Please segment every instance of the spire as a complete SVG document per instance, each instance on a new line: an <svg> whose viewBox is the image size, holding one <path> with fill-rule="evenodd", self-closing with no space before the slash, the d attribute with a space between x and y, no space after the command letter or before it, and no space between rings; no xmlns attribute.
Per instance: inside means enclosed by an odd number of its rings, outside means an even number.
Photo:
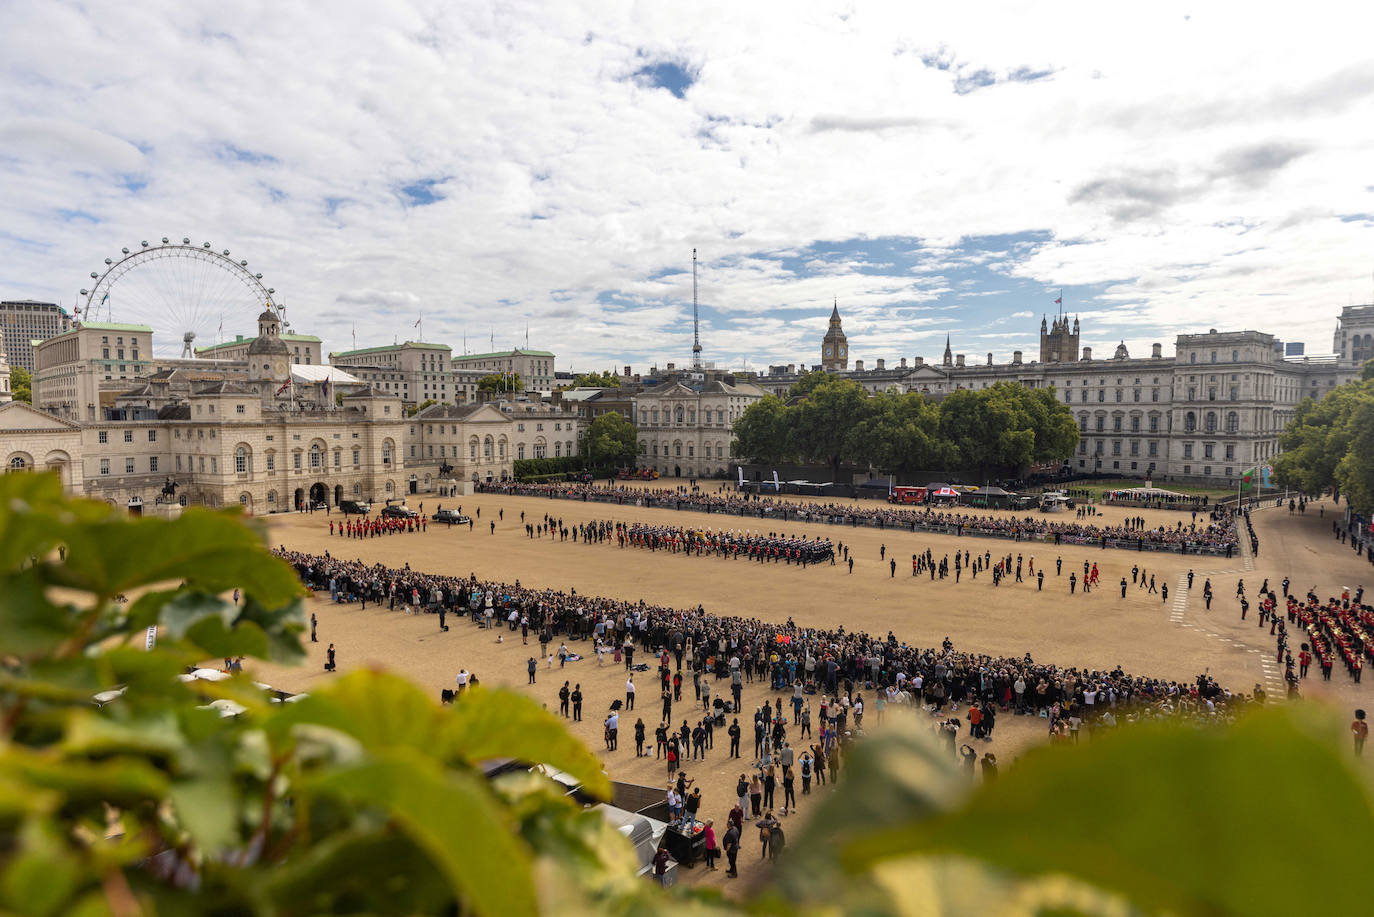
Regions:
<svg viewBox="0 0 1374 917"><path fill-rule="evenodd" d="M835 324L840 322L840 316L838 312L838 306L837 295L834 300L834 305L832 310L832 314L830 318L831 323Z"/></svg>
<svg viewBox="0 0 1374 917"><path fill-rule="evenodd" d="M947 335L946 347L943 356L943 366L951 366L953 361L949 335Z"/></svg>

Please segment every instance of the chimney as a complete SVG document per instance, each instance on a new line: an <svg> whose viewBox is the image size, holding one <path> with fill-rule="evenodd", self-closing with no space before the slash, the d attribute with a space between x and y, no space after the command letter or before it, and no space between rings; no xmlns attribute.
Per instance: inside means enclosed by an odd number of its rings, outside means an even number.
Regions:
<svg viewBox="0 0 1374 917"><path fill-rule="evenodd" d="M1022 351L1018 350L1013 352L1013 358L1012 362L1017 365L1022 364Z"/></svg>
<svg viewBox="0 0 1374 917"><path fill-rule="evenodd" d="M924 366L924 358L921 356L915 356L913 365L916 367Z"/></svg>
<svg viewBox="0 0 1374 917"><path fill-rule="evenodd" d="M986 365L991 366L993 365L993 352L988 352L986 356Z"/></svg>
<svg viewBox="0 0 1374 917"><path fill-rule="evenodd" d="M1152 345L1152 358L1157 359L1162 358L1162 346L1159 342Z"/></svg>
<svg viewBox="0 0 1374 917"><path fill-rule="evenodd" d="M1092 358L1092 351L1091 347L1083 347L1082 350L1082 361L1090 361Z"/></svg>
<svg viewBox="0 0 1374 917"><path fill-rule="evenodd" d="M862 372L864 368L864 364L862 360L855 360L855 372Z"/></svg>
<svg viewBox="0 0 1374 917"><path fill-rule="evenodd" d="M956 357L956 366L962 368L966 366L965 359L965 354L958 354Z"/></svg>
<svg viewBox="0 0 1374 917"><path fill-rule="evenodd" d="M900 360L900 368L907 369L907 358L903 357Z"/></svg>
<svg viewBox="0 0 1374 917"><path fill-rule="evenodd" d="M785 371L789 374L793 374L795 371L795 364L788 364Z"/></svg>
<svg viewBox="0 0 1374 917"><path fill-rule="evenodd" d="M880 358L876 362L876 368L879 370L883 370L885 367L885 360Z"/></svg>

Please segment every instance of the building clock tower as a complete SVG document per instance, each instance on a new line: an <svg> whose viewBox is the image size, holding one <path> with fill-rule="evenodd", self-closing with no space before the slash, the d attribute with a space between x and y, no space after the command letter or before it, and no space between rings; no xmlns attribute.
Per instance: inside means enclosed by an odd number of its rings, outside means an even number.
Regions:
<svg viewBox="0 0 1374 917"><path fill-rule="evenodd" d="M847 338L843 332L836 299L829 322L829 327L823 339L822 346L822 368L828 372L837 372L847 370L848 360Z"/></svg>

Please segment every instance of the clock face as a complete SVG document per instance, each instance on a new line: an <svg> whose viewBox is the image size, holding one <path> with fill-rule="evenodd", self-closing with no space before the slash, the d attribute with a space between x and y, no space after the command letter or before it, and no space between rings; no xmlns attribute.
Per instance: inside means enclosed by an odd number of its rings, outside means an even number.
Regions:
<svg viewBox="0 0 1374 917"><path fill-rule="evenodd" d="M839 356L844 358L847 354L847 347L842 344L839 348Z"/></svg>
<svg viewBox="0 0 1374 917"><path fill-rule="evenodd" d="M823 355L828 358L833 356L833 347L827 344L823 349Z"/></svg>

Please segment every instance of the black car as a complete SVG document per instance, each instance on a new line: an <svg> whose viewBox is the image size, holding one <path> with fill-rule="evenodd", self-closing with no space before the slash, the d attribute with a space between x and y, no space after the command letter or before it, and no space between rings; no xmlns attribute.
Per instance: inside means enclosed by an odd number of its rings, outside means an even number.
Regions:
<svg viewBox="0 0 1374 917"><path fill-rule="evenodd" d="M367 516L370 512L370 505L363 501L344 500L339 503L339 509L346 515L362 515Z"/></svg>
<svg viewBox="0 0 1374 917"><path fill-rule="evenodd" d="M385 518L410 519L418 518L420 514L404 505L387 505L381 512L381 516Z"/></svg>
<svg viewBox="0 0 1374 917"><path fill-rule="evenodd" d="M472 521L469 516L460 513L456 510L452 509L442 509L431 515L431 520L437 523L444 523L462 525L467 525Z"/></svg>

